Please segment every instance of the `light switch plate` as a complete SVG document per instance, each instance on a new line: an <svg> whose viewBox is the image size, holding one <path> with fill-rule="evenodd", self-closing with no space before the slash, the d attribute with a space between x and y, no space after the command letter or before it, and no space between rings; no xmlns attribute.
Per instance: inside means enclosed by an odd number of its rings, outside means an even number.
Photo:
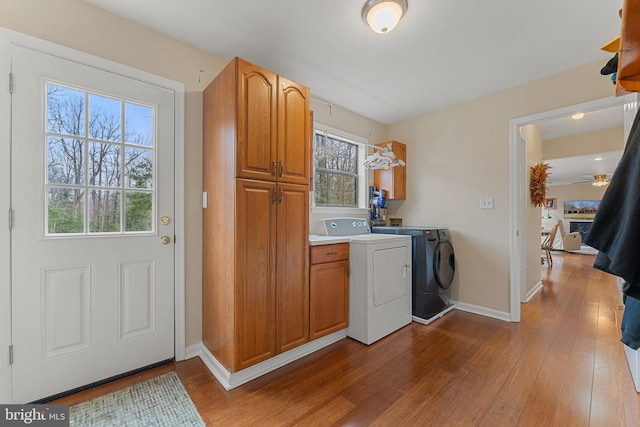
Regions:
<svg viewBox="0 0 640 427"><path fill-rule="evenodd" d="M480 200L480 209L493 209L494 207L494 198L492 197L481 197Z"/></svg>

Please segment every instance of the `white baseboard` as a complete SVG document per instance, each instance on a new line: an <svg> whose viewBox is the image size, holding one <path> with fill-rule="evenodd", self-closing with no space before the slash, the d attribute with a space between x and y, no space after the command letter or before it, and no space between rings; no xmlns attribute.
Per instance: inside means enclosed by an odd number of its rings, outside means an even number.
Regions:
<svg viewBox="0 0 640 427"><path fill-rule="evenodd" d="M493 318L504 321L509 322L511 321L510 313L487 308L470 304L456 302L456 309L459 310L488 317Z"/></svg>
<svg viewBox="0 0 640 427"><path fill-rule="evenodd" d="M526 297L525 302L529 302L535 295L541 291L543 287L541 279L532 289L528 291Z"/></svg>
<svg viewBox="0 0 640 427"><path fill-rule="evenodd" d="M218 381L226 390L230 390L303 357L345 338L346 336L346 330L341 330L298 347L255 365L238 372L231 373L213 356L202 342L187 348L186 353L187 359L198 356L204 363Z"/></svg>
<svg viewBox="0 0 640 427"><path fill-rule="evenodd" d="M631 373L634 384L637 392L640 392L640 361L639 350L635 350L623 344L626 357Z"/></svg>

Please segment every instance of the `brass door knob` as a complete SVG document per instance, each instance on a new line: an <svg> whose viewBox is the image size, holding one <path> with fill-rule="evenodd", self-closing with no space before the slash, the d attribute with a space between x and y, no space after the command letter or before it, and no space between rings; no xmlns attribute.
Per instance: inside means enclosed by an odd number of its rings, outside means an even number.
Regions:
<svg viewBox="0 0 640 427"><path fill-rule="evenodd" d="M170 243L171 242L171 238L170 237L165 235L160 238L161 243L164 245L166 245Z"/></svg>

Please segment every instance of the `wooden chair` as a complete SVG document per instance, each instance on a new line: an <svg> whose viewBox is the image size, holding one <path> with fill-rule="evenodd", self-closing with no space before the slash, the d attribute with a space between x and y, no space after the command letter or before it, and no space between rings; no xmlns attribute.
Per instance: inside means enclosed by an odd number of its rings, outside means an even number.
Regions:
<svg viewBox="0 0 640 427"><path fill-rule="evenodd" d="M558 227L558 223L556 223L551 229L545 238L541 245L542 253L543 253L541 259L541 263L542 265L546 259L548 266L552 266L553 264L551 253L551 249L552 249Z"/></svg>

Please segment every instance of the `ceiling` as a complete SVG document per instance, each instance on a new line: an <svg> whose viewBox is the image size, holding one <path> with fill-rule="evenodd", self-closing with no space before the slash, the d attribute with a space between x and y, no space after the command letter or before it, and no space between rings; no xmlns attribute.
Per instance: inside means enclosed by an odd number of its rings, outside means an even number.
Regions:
<svg viewBox="0 0 640 427"><path fill-rule="evenodd" d="M477 1L445 0L409 0L407 13L395 30L385 35L375 34L361 20L362 0L134 0L84 0L90 3L227 59L239 56L310 87L312 95L384 124L393 123L595 61L607 62L611 55L598 49L619 34L620 23L618 12L623 0L538 0L534 1L494 0Z"/></svg>
<svg viewBox="0 0 640 427"><path fill-rule="evenodd" d="M551 167L547 184L550 186L585 183L594 181L594 174L606 174L609 180L618 163L622 154L622 150L579 156L545 160Z"/></svg>
<svg viewBox="0 0 640 427"><path fill-rule="evenodd" d="M622 154L622 150L618 150L578 156L543 160L551 166L548 184L550 186L592 182L595 174L606 174L609 179L614 171ZM624 116L623 105L616 106L586 113L582 119L576 121L570 117L566 117L547 121L537 124L543 140L546 140L624 126ZM624 142L620 140L621 148Z"/></svg>

